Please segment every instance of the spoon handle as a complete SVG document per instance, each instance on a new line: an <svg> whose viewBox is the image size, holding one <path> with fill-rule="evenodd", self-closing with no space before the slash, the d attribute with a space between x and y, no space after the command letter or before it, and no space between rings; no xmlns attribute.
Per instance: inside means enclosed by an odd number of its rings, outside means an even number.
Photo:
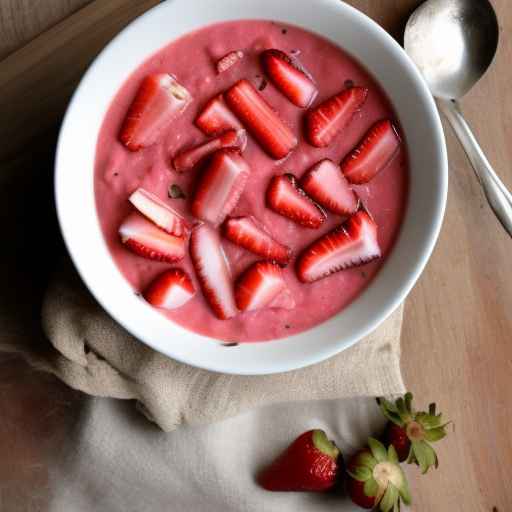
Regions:
<svg viewBox="0 0 512 512"><path fill-rule="evenodd" d="M450 100L438 99L438 105L450 123L464 149L483 188L488 201L496 216L510 236L512 236L512 195L507 189L503 183L496 174L493 169L463 116L458 102L454 100Z"/></svg>

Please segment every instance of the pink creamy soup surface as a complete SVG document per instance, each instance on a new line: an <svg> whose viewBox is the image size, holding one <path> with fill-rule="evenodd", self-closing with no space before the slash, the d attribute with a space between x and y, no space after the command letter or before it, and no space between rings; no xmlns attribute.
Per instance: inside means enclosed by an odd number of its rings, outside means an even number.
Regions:
<svg viewBox="0 0 512 512"><path fill-rule="evenodd" d="M408 188L408 166L404 139L398 154L384 170L368 183L353 187L378 225L378 240L382 253L381 258L365 265L344 270L310 284L300 283L295 272L295 258L309 244L342 222L342 217L329 213L326 221L318 230L303 227L265 207L265 191L273 175L291 172L300 178L312 165L324 158L329 158L338 163L361 139L374 122L387 117L399 126L391 104L377 83L362 66L336 45L317 35L294 26L268 21L244 20L211 25L179 38L152 56L131 75L113 100L104 120L98 140L95 167L95 192L98 216L106 242L119 269L137 293L142 293L156 276L166 269L178 266L188 272L197 290L195 297L177 310L160 311L171 320L192 331L228 342L252 342L282 338L308 329L339 313L365 289L385 262L399 231L406 207ZM188 252L183 260L175 264L162 263L145 259L131 252L121 243L118 231L120 224L133 209L127 197L140 186L155 194L191 221L190 202L199 169L179 174L172 168L172 157L181 151L209 139L195 126L194 121L208 100L227 89L242 77L252 82L297 136L300 143L286 159L277 161L268 156L250 135L243 156L252 168L244 193L230 216L251 215L260 221L274 238L290 247L294 257L284 271L284 277L296 303L295 309L265 309L242 313L228 320L217 319L202 294ZM362 109L327 148L316 148L308 143L304 134L304 110L291 103L266 77L259 60L262 50L275 48L296 56L313 77L319 92L313 107L340 91L350 83L369 88L368 98ZM170 73L192 94L193 100L184 113L165 128L154 145L135 152L129 152L118 140L119 131L128 109L144 77L152 73ZM261 258L224 239L222 243L235 279L252 263ZM241 49L244 53L244 58L220 75L216 69L217 60L231 51ZM187 199L172 199L167 196L170 184L178 184Z"/></svg>

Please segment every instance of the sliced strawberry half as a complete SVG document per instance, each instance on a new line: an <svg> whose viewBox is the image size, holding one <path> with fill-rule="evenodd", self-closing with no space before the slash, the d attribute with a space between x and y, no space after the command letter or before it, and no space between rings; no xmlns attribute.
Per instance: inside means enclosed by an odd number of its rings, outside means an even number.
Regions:
<svg viewBox="0 0 512 512"><path fill-rule="evenodd" d="M338 94L328 99L315 108L308 112L306 120L308 139L313 146L320 147L327 147L332 141L350 121L354 115L362 106L366 100L368 93L368 89L363 87L353 87L344 90Z"/></svg>
<svg viewBox="0 0 512 512"><path fill-rule="evenodd" d="M153 194L142 188L138 188L130 197L129 200L137 210L159 227L170 234L179 237L185 236L189 229L187 222L182 216L163 201Z"/></svg>
<svg viewBox="0 0 512 512"><path fill-rule="evenodd" d="M241 311L251 311L264 308L283 308L292 309L295 307L295 303L283 277L282 270L277 264L267 261L259 261L250 266L241 276L237 281L235 288L235 298L237 306Z"/></svg>
<svg viewBox="0 0 512 512"><path fill-rule="evenodd" d="M315 241L300 256L297 263L297 276L303 282L312 282L344 269L364 264L381 256L381 253L377 238L377 225L366 211L360 210L339 227Z"/></svg>
<svg viewBox="0 0 512 512"><path fill-rule="evenodd" d="M269 208L303 226L314 229L319 228L325 220L326 216L323 210L310 199L303 190L299 187L295 176L291 174L285 174L272 177L266 193L266 201Z"/></svg>
<svg viewBox="0 0 512 512"><path fill-rule="evenodd" d="M200 180L196 189L191 208L193 215L199 219L210 222L216 226L222 223L227 215L231 212L236 205L244 189L250 173L249 165L237 150L231 149L222 149L215 153Z"/></svg>
<svg viewBox="0 0 512 512"><path fill-rule="evenodd" d="M242 125L235 115L229 109L225 102L223 95L219 94L210 100L205 106L200 115L196 118L195 123L206 135L216 135L227 130L238 130L242 128Z"/></svg>
<svg viewBox="0 0 512 512"><path fill-rule="evenodd" d="M185 238L171 235L158 227L137 212L132 212L121 225L119 229L119 234L123 243L135 253L141 256L152 260L173 263L182 259L185 254Z"/></svg>
<svg viewBox="0 0 512 512"><path fill-rule="evenodd" d="M219 74L224 72L229 69L244 57L244 53L240 50L235 50L237 51L232 51L225 55L225 56L218 60L216 67Z"/></svg>
<svg viewBox="0 0 512 512"><path fill-rule="evenodd" d="M281 159L288 155L298 144L298 140L291 130L263 98L249 81L243 79L238 82L225 93L225 98L228 105L248 130L258 141L265 151L275 159Z"/></svg>
<svg viewBox="0 0 512 512"><path fill-rule="evenodd" d="M152 305L156 307L168 310L172 310L180 307L190 300L194 296L196 292L195 288L190 278L186 272L179 268L174 268L165 271L157 276L144 293L144 298Z"/></svg>
<svg viewBox="0 0 512 512"><path fill-rule="evenodd" d="M291 254L290 248L278 242L267 233L262 225L255 219L249 216L227 218L223 225L223 233L226 238L235 244L245 249L266 259L275 261L285 266L289 261Z"/></svg>
<svg viewBox="0 0 512 512"><path fill-rule="evenodd" d="M357 196L351 188L341 172L340 167L332 161L328 159L324 159L316 164L305 173L301 179L301 186L306 193L319 204L334 213L340 215L348 215L353 213L357 210L358 202Z"/></svg>
<svg viewBox="0 0 512 512"><path fill-rule="evenodd" d="M310 106L314 100L318 92L317 88L311 77L296 60L292 58L282 51L275 49L270 49L262 52L261 57L262 66L269 77L276 87L294 104L299 107L306 108Z"/></svg>
<svg viewBox="0 0 512 512"><path fill-rule="evenodd" d="M185 87L179 84L174 77L167 74L151 74L144 79L129 109L120 131L119 140L132 152L154 144L161 129L182 113L191 101L192 97Z"/></svg>
<svg viewBox="0 0 512 512"><path fill-rule="evenodd" d="M355 184L364 184L371 180L391 162L398 152L401 141L395 128L390 120L381 120L374 124L366 134L357 147L344 158L341 164L341 170L349 182Z"/></svg>
<svg viewBox="0 0 512 512"><path fill-rule="evenodd" d="M192 230L190 244L190 255L205 298L217 317L224 320L233 317L238 313L234 299L231 273L229 265L221 244L220 236L217 230L205 223L197 226Z"/></svg>
<svg viewBox="0 0 512 512"><path fill-rule="evenodd" d="M184 151L177 155L173 160L173 165L176 171L183 172L193 168L198 163L207 156L216 151L223 148L235 148L241 151L245 149L247 142L247 135L244 129L238 130L229 130L221 135L202 144Z"/></svg>

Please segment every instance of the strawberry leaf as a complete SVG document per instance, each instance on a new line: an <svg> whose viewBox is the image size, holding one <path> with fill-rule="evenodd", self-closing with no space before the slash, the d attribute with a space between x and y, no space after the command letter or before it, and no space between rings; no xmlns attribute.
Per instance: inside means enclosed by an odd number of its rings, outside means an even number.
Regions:
<svg viewBox="0 0 512 512"><path fill-rule="evenodd" d="M357 457L357 462L358 466L363 466L368 468L371 470L373 470L377 463L375 459L370 453L366 452L361 452Z"/></svg>
<svg viewBox="0 0 512 512"><path fill-rule="evenodd" d="M398 487L398 491L400 495L400 496L406 505L410 505L411 501L411 498L410 491L407 479L402 469L400 467L400 470L402 474L402 483L400 487Z"/></svg>
<svg viewBox="0 0 512 512"><path fill-rule="evenodd" d="M397 410L395 413L396 407L392 403L382 399L379 403L379 406L382 413L388 420L400 427L403 427L404 424ZM388 404L392 406L391 410Z"/></svg>
<svg viewBox="0 0 512 512"><path fill-rule="evenodd" d="M373 497L377 496L377 495L379 488L378 484L374 478L369 478L364 484L364 491L365 495L369 497Z"/></svg>
<svg viewBox="0 0 512 512"><path fill-rule="evenodd" d="M437 427L437 428L426 430L424 437L426 441L433 442L434 442L438 441L442 439L446 436L446 431L445 433L444 427Z"/></svg>
<svg viewBox="0 0 512 512"><path fill-rule="evenodd" d="M426 471L425 472L432 466L436 466L437 468L437 456L434 450L429 444L424 441L423 442L424 448L427 458L427 462L428 466Z"/></svg>
<svg viewBox="0 0 512 512"><path fill-rule="evenodd" d="M396 464L399 464L399 461L397 453L395 447L391 444L388 448L388 460Z"/></svg>
<svg viewBox="0 0 512 512"><path fill-rule="evenodd" d="M398 499L399 495L397 488L393 484L389 483L385 493L380 503L380 512L390 512L394 507Z"/></svg>
<svg viewBox="0 0 512 512"><path fill-rule="evenodd" d="M387 453L386 449L382 443L375 439L370 437L368 440L368 445L375 459L379 462L383 462L387 460Z"/></svg>
<svg viewBox="0 0 512 512"><path fill-rule="evenodd" d="M366 467L357 467L352 470L347 471L350 476L354 479L361 482L365 482L371 478L372 477L372 473L370 469Z"/></svg>

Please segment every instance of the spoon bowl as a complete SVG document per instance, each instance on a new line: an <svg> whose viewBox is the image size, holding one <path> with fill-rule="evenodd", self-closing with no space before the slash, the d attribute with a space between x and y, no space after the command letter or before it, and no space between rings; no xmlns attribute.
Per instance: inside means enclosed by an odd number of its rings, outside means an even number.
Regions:
<svg viewBox="0 0 512 512"><path fill-rule="evenodd" d="M419 68L427 82L434 96L449 99L458 99L467 93L486 71L494 58L498 46L499 30L495 12L488 0L431 0L424 3L412 14L407 23L404 41L405 49Z"/></svg>

